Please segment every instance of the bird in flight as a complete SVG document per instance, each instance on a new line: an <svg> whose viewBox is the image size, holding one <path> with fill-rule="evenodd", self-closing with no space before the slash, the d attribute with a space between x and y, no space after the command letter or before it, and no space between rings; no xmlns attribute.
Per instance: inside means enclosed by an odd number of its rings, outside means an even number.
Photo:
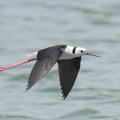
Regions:
<svg viewBox="0 0 120 120"><path fill-rule="evenodd" d="M86 49L81 47L75 47L67 45L58 45L50 47L40 50L37 52L31 54L25 55L27 56L27 60L20 63L16 64L10 66L0 67L0 71L6 70L23 64L36 60L37 60L30 74L26 91L27 91L34 85L44 77L50 70L55 64L56 63L58 63L58 67L59 75L60 84L63 96L62 96L64 100L67 97L71 90L74 84L78 74L80 68L81 58L81 57L85 55L89 55L97 57L101 57L100 56L89 53L88 53Z"/></svg>

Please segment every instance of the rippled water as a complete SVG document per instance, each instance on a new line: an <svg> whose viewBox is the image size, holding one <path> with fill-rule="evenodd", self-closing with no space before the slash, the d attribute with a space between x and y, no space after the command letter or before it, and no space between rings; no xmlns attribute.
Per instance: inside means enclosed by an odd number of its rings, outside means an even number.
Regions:
<svg viewBox="0 0 120 120"><path fill-rule="evenodd" d="M88 56L84 56L82 60L82 65L75 84L71 92L66 100L62 100L62 97L58 79L57 64L53 68L43 80L26 93L25 92L26 87L30 71L35 62L29 63L10 70L4 71L0 73L0 118L8 120L74 120L120 120L120 75L119 71L120 61L119 63L120 57L119 58L120 50L120 1L118 0L74 0L27 0L1 0L0 5L0 66L10 65L25 60L24 55L29 53L34 52L46 47L54 45L62 44L66 44L76 46L80 46L84 47L90 51L91 53L95 53L102 56L101 58L97 58Z"/></svg>

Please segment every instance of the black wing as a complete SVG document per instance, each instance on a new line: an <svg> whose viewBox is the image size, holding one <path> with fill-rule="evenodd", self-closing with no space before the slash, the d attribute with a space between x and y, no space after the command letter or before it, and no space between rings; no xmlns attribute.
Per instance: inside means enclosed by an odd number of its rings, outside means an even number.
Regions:
<svg viewBox="0 0 120 120"><path fill-rule="evenodd" d="M48 48L42 50L38 52L37 59L38 59L33 68L30 75L26 91L30 89L31 87L45 76L54 65L62 54L63 52L62 53L61 48L65 48L65 45L61 45L63 46L55 46Z"/></svg>
<svg viewBox="0 0 120 120"><path fill-rule="evenodd" d="M60 83L63 96L63 99L65 99L71 90L74 84L78 73L80 68L81 57L77 57L79 58L75 58L70 60L58 60L59 72Z"/></svg>

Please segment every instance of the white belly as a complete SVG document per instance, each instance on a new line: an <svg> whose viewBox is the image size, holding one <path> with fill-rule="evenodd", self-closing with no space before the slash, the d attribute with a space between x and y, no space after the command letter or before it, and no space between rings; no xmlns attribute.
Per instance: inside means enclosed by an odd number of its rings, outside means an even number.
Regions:
<svg viewBox="0 0 120 120"><path fill-rule="evenodd" d="M72 59L76 57L70 54L63 53L59 59L59 60L68 59Z"/></svg>

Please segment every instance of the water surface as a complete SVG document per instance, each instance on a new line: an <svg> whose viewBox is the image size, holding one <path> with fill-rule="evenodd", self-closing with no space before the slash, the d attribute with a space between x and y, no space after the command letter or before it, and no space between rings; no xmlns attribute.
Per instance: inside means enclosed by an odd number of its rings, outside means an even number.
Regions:
<svg viewBox="0 0 120 120"><path fill-rule="evenodd" d="M88 56L84 56L82 59L80 74L79 72L75 85L66 100L62 100L62 96L59 84L57 68L57 63L54 67L42 81L25 94L25 91L30 72L35 62L30 63L10 70L4 71L0 73L0 82L1 80L0 89L1 90L0 97L0 118L5 117L6 120L22 120L20 119L29 120L78 120L120 120L120 81L119 68L120 64L119 60L120 46L120 13L119 15L120 7L120 0L108 0L104 1L96 0L59 0L61 1L55 0L19 0L1 0L0 5L0 66L9 65L20 62L25 59L25 54L28 54L49 46L61 44L66 44L76 46L81 46L86 48L89 52L97 54L102 56L101 58L97 58Z"/></svg>

